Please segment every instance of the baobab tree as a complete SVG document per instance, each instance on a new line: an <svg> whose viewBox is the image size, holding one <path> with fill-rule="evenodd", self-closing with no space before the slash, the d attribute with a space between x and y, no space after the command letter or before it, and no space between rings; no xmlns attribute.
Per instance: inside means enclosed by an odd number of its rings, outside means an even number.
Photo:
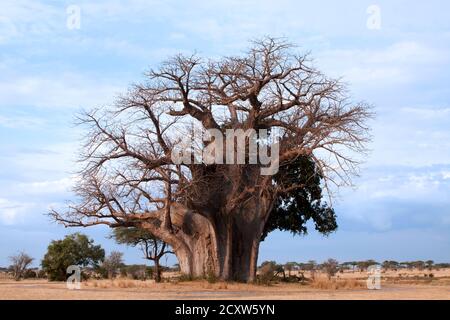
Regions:
<svg viewBox="0 0 450 320"><path fill-rule="evenodd" d="M176 255L182 272L192 276L202 276L212 273L224 280L254 281L260 242L267 233L277 228L297 233L306 232L305 222L312 219L320 233L332 232L337 226L331 203L322 201L322 192L331 197L335 186L350 184L352 175L357 173L359 154L364 153L368 135L367 120L371 115L369 106L363 102L352 102L344 85L338 80L329 78L313 67L308 55L297 54L295 47L280 39L264 38L253 42L243 55L210 60L192 56L177 55L145 74L145 81L134 85L111 106L89 111L80 116L80 123L88 128L80 160L84 165L75 189L78 199L65 210L50 211L53 218L67 226L89 226L102 224L112 227L135 227L147 230L170 246ZM250 140L274 154L279 171L264 175L261 169L267 167L267 163L232 162L240 156L234 151L231 163L217 149L212 153L216 161L195 161L195 154L189 162L174 161L174 152L186 137L192 138L192 148L206 149L217 142L217 138L194 139L199 130L214 130L221 133L257 131L257 134L244 135L245 161L250 157ZM239 144L238 135L223 145L223 149ZM266 130L267 135L263 140L259 136L260 130Z"/></svg>

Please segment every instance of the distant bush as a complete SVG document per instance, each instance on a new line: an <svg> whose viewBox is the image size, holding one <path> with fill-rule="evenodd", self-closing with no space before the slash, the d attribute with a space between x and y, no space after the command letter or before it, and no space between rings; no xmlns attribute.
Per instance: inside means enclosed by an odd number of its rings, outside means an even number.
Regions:
<svg viewBox="0 0 450 320"><path fill-rule="evenodd" d="M37 276L38 278L43 279L47 278L47 275L45 271L41 269L40 269L37 274Z"/></svg>
<svg viewBox="0 0 450 320"><path fill-rule="evenodd" d="M33 279L38 278L38 275L36 271L29 269L28 269L24 272L23 277L25 279Z"/></svg>
<svg viewBox="0 0 450 320"><path fill-rule="evenodd" d="M274 281L279 273L280 272L284 272L283 267L279 265L274 261L266 261L261 264L257 277L257 283L259 284L266 285L270 285L272 281Z"/></svg>
<svg viewBox="0 0 450 320"><path fill-rule="evenodd" d="M137 280L144 280L151 279L153 276L153 268L149 267L145 265L124 265L123 267L122 265L120 272L122 277L126 277L130 279Z"/></svg>

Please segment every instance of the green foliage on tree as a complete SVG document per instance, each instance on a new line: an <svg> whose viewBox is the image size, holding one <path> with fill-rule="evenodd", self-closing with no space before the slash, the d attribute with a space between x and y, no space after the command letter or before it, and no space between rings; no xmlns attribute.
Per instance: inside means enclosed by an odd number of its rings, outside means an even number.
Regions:
<svg viewBox="0 0 450 320"><path fill-rule="evenodd" d="M154 266L155 270L154 274L156 282L161 282L161 271L160 260L165 254L174 253L169 250L169 246L164 242L159 239L146 229L134 227L120 227L114 229L112 234L112 238L114 238L117 243L135 247L140 246L145 258L154 262Z"/></svg>
<svg viewBox="0 0 450 320"><path fill-rule="evenodd" d="M73 233L75 234L68 235L62 240L53 240L49 245L46 253L41 263L43 269L47 274L50 281L64 281L67 277L66 270L71 265L77 265L81 267L91 266L95 268L98 268L99 263L103 261L105 256L105 252L100 245L94 245L94 241L85 235L78 233Z"/></svg>
<svg viewBox="0 0 450 320"><path fill-rule="evenodd" d="M318 169L316 164L310 157L304 156L299 156L294 160L287 164L280 167L278 172L273 178L275 184L283 186L284 191L277 199L266 223L262 239L266 237L268 233L276 229L284 231L289 231L295 234L307 234L307 229L306 224L308 220L312 219L315 225L316 230L324 234L329 234L337 229L336 216L334 210L322 201L322 184L323 176Z"/></svg>
<svg viewBox="0 0 450 320"><path fill-rule="evenodd" d="M426 262L425 260L426 267L429 268L427 269L431 271L433 269L434 261L432 260L428 260Z"/></svg>

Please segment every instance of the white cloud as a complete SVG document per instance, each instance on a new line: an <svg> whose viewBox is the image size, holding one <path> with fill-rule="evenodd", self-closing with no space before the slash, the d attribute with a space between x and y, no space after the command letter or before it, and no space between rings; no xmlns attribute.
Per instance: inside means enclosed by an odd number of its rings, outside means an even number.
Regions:
<svg viewBox="0 0 450 320"><path fill-rule="evenodd" d="M382 50L373 50L375 51L366 50L360 53L366 56L366 61L369 63L384 64L388 63L403 64L429 64L430 62L434 63L448 60L448 56L443 52L425 45L425 44L413 41L402 41L393 44Z"/></svg>
<svg viewBox="0 0 450 320"><path fill-rule="evenodd" d="M449 118L450 116L450 108L430 108L432 107L424 108L418 108L406 107L401 109L402 112L408 113L414 116L418 117L422 119L431 120L436 119L441 120L444 118Z"/></svg>
<svg viewBox="0 0 450 320"><path fill-rule="evenodd" d="M113 84L107 79L93 79L80 74L68 73L63 74L39 76L37 75L21 76L0 80L0 107L25 106L29 106L49 108L90 108L111 103L117 94L122 92L127 88Z"/></svg>
<svg viewBox="0 0 450 320"><path fill-rule="evenodd" d="M41 153L29 153L25 156L19 152L9 157L10 164L14 164L15 170L21 170L25 172L29 172L29 181L46 181L49 179L56 180L61 179L61 176L69 176L70 172L76 170L77 151L80 145L76 142L69 142L52 145L48 145L46 149L51 152Z"/></svg>
<svg viewBox="0 0 450 320"><path fill-rule="evenodd" d="M20 129L35 128L41 126L45 124L45 120L41 118L26 116L20 116L16 115L12 116L4 116L0 115L0 126L2 126L8 128L22 128Z"/></svg>
<svg viewBox="0 0 450 320"><path fill-rule="evenodd" d="M7 42L11 39L16 37L20 34L19 33L16 26L12 22L9 18L2 16L0 16L0 44L6 43Z"/></svg>
<svg viewBox="0 0 450 320"><path fill-rule="evenodd" d="M19 0L4 0L2 3L2 10L0 13L0 42L5 43L9 41L24 37L34 37L44 35L48 35L58 30L65 28L65 24L60 23L65 21L65 9L59 8L45 4L41 1Z"/></svg>
<svg viewBox="0 0 450 320"><path fill-rule="evenodd" d="M34 205L31 203L21 203L2 198L0 198L0 222L5 225L12 225L20 221L27 212Z"/></svg>
<svg viewBox="0 0 450 320"><path fill-rule="evenodd" d="M427 67L436 66L449 61L449 52L424 43L413 41L399 41L383 48L369 49L339 49L327 50L319 54L317 60L326 70L336 75L344 76L344 80L348 81L353 85L361 85L374 87L374 85L389 86L395 84L401 84L413 81L424 76L422 70Z"/></svg>
<svg viewBox="0 0 450 320"><path fill-rule="evenodd" d="M361 178L356 181L357 188L353 190L344 190L337 211L341 217L358 223L367 224L376 230L383 231L398 228L402 225L408 225L435 226L450 221L450 183L448 165L428 167L397 167L383 166L366 170Z"/></svg>
<svg viewBox="0 0 450 320"><path fill-rule="evenodd" d="M15 189L24 193L22 194L33 195L53 194L64 193L69 192L74 185L77 180L76 176L65 177L60 179L50 180L34 181L28 182L18 183Z"/></svg>

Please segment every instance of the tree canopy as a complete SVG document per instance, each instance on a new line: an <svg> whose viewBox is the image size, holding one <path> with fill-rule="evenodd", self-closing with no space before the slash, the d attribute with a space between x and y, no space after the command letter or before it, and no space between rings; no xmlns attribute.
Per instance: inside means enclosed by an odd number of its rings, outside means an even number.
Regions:
<svg viewBox="0 0 450 320"><path fill-rule="evenodd" d="M68 235L62 240L53 240L49 245L46 253L41 263L43 269L47 274L49 279L55 281L64 281L67 277L67 268L72 265L76 265L82 267L90 266L94 267L98 267L99 263L103 261L105 256L105 252L100 245L94 245L94 241L85 235L78 233L73 233L75 234Z"/></svg>

